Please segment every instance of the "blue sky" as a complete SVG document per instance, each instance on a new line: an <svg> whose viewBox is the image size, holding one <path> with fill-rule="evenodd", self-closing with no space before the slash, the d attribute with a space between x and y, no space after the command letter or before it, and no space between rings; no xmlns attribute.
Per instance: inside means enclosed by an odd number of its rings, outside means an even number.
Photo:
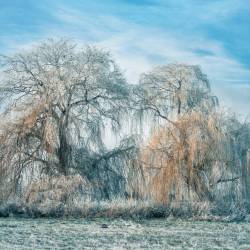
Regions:
<svg viewBox="0 0 250 250"><path fill-rule="evenodd" d="M80 44L93 44L111 51L113 55L130 81L134 83L138 81L140 73L147 71L154 65L174 62L194 64L199 64L210 79L213 90L219 97L223 106L229 107L234 111L245 114L250 112L250 0L244 0L120 0L39 0L0 0L0 53L10 53L24 48L28 48L41 40L52 37L64 37L71 38Z"/></svg>

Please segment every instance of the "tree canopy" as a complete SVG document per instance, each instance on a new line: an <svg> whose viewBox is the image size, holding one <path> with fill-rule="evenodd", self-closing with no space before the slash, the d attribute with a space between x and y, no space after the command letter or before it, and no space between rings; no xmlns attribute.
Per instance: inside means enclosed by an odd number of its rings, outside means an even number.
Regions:
<svg viewBox="0 0 250 250"><path fill-rule="evenodd" d="M2 159L1 164L8 168L13 165L16 173L14 174L17 178L24 168L32 164L38 165L46 172L67 174L70 168L74 167L73 148L82 148L83 152L95 152L100 156L105 150L105 145L103 141L103 130L105 123L109 122L114 131L120 128L121 116L126 113L130 90L122 73L108 52L89 46L79 50L71 41L63 40L49 40L27 51L10 56L3 56L1 63L1 82L0 86L1 100L5 107L4 119L10 121L5 126L6 128L1 135L1 155ZM10 119L13 115L17 119Z"/></svg>
<svg viewBox="0 0 250 250"><path fill-rule="evenodd" d="M201 71L200 66L180 64L170 64L168 65L155 67L152 71L142 74L140 79L140 83L136 89L135 94L137 97L137 103L140 107L138 112L150 113L156 117L173 122L177 117L192 110L202 110L208 112L214 107L218 105L218 101L216 97L212 95L209 82L206 75Z"/></svg>

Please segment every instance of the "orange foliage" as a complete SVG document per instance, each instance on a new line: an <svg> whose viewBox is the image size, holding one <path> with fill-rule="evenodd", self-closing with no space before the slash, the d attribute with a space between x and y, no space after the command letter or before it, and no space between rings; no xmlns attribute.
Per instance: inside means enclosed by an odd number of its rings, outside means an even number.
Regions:
<svg viewBox="0 0 250 250"><path fill-rule="evenodd" d="M201 172L207 171L211 166L213 160L218 158L220 154L223 154L223 148L220 144L225 135L220 127L220 121L215 114L206 115L200 112L194 112L181 116L175 123L175 125L170 125L162 127L152 135L146 147L141 150L140 158L141 158L144 173L148 189L144 191L149 194L158 201L166 203L173 201L184 201L184 197L190 200L194 199L203 200L209 197L209 187L202 177Z"/></svg>

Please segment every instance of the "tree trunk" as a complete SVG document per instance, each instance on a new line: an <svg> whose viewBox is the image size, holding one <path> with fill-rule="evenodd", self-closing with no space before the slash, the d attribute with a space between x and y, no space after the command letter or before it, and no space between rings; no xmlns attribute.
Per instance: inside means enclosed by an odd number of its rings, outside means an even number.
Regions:
<svg viewBox="0 0 250 250"><path fill-rule="evenodd" d="M59 125L59 147L58 151L59 169L60 173L64 174L62 175L67 175L70 163L71 153L71 147L68 142L67 137L68 118L67 115L61 118Z"/></svg>
<svg viewBox="0 0 250 250"><path fill-rule="evenodd" d="M181 101L179 97L178 98L178 109L177 112L179 116L181 112Z"/></svg>

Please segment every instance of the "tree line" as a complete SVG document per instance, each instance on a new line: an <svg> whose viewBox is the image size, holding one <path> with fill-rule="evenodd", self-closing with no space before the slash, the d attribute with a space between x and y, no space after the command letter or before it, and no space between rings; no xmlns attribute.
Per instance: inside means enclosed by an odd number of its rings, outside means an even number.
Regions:
<svg viewBox="0 0 250 250"><path fill-rule="evenodd" d="M1 199L6 199L9 195L21 193L23 186L27 187L35 179L45 176L66 176L79 174L88 180L100 193L100 198L109 199L116 196L154 199L164 203L188 201L230 202L234 201L247 202L250 196L249 171L250 126L248 122L240 122L235 115L227 114L220 109L217 97L213 95L207 76L202 72L199 66L182 64L171 64L155 67L149 72L142 74L137 85L129 84L121 70L112 57L110 53L92 46L80 48L67 39L45 41L29 50L14 54L1 56L0 91L1 115L0 140L0 161ZM124 126L142 127L141 133L131 133L120 140L120 144L110 149L106 144L105 133L110 130L114 136L120 135ZM150 127L150 132L146 133L142 128L146 125ZM138 131L133 127L130 131Z"/></svg>

